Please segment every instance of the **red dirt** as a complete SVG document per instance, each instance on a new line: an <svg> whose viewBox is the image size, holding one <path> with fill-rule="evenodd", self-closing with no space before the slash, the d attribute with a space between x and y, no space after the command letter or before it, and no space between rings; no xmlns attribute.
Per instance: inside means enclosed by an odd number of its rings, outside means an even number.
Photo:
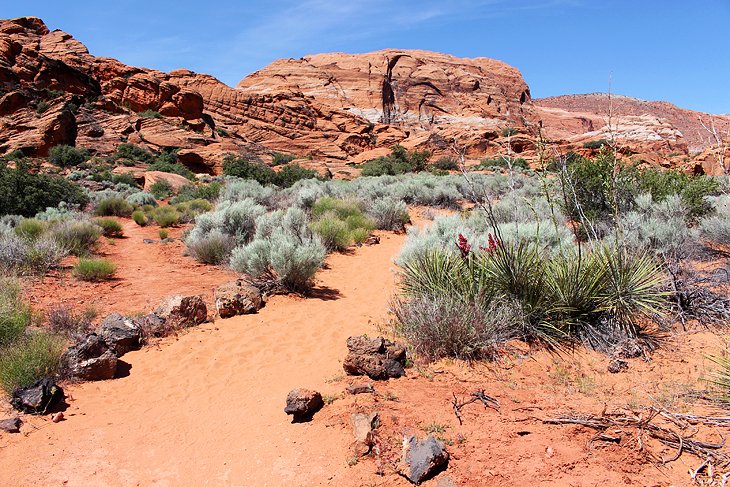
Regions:
<svg viewBox="0 0 730 487"><path fill-rule="evenodd" d="M328 268L319 274L315 297L274 296L259 313L208 323L122 358L131 366L129 376L109 381L66 385L72 399L64 421L54 425L48 417L24 417L23 435L0 435L0 485L84 485L337 485L411 485L390 466L397 457L404 432L424 434L429 429L446 442L452 458L448 471L423 485L436 485L446 474L459 485L688 485L688 468L695 468L703 461L686 453L677 461L661 467L647 460L630 434L618 445L590 441L595 432L584 427L543 425L541 419L575 411L596 414L619 407L659 404L678 411L688 407L682 395L690 389L707 387L702 381L714 367L706 357L726 349L722 338L708 331L673 336L648 361L631 360L628 372L612 375L606 371L608 357L583 350L563 359L543 351L528 353L520 344L497 363L469 365L450 361L408 369L408 377L375 384L378 395L345 396L345 385L362 380L343 377L342 364L347 336L364 333L376 335L389 318L386 308L396 286L393 259L406 237L380 232L381 244L328 257ZM126 261L138 262L119 272L123 280L140 279L123 289L106 287L95 296L100 307L125 305L125 300L141 300L134 290L153 303L184 275L180 289L195 290L194 263L180 255L180 246L144 245L117 243ZM383 454L378 458L364 458L351 467L349 415L355 411L379 411L382 423L378 433ZM294 387L313 388L335 400L306 424L292 424L283 411L286 393ZM502 403L499 412L474 403L463 408L464 424L460 427L450 404L454 393L461 397L482 389ZM674 452L646 439L644 445L656 455L670 458ZM227 275L211 268L201 288ZM701 429L699 438L717 442L717 431ZM84 296L92 296L94 287L78 286ZM693 413L706 412L708 408L693 404ZM138 229L145 235L154 235L153 229ZM136 304L123 309L140 310Z"/></svg>
<svg viewBox="0 0 730 487"><path fill-rule="evenodd" d="M212 305L213 289L223 283L236 278L236 273L221 268L200 264L191 257L183 255L185 246L179 238L186 227L169 228L169 237L176 239L168 243L160 243L157 226L140 227L130 219L118 219L123 225L124 238L115 239L101 238L100 256L116 262L118 268L114 279L97 283L81 281L70 275L70 268L76 259L70 258L64 261L65 268L41 278L30 280L26 288L26 294L35 308L42 309L59 304L81 309L91 307L102 316L114 311L129 314L150 312L166 297L173 294L203 294L208 305ZM155 243L144 244L143 239L152 239Z"/></svg>

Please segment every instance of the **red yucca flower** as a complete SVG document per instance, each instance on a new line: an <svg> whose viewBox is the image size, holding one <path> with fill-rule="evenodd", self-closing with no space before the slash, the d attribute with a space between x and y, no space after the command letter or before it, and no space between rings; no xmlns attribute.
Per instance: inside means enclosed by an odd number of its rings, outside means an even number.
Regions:
<svg viewBox="0 0 730 487"><path fill-rule="evenodd" d="M463 258L466 258L470 252L471 248L471 244L469 244L466 238L460 233L458 236L457 246L459 249Z"/></svg>
<svg viewBox="0 0 730 487"><path fill-rule="evenodd" d="M501 241L495 237L490 233L488 235L488 247L479 246L480 250L486 251L491 255L496 251L498 247L502 245Z"/></svg>

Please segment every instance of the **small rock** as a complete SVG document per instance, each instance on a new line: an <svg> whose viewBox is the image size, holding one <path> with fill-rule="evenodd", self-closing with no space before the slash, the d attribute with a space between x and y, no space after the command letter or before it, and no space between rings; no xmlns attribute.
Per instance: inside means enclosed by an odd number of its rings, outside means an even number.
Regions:
<svg viewBox="0 0 730 487"><path fill-rule="evenodd" d="M547 446L545 454L546 458L552 458L554 455L554 450L551 446Z"/></svg>
<svg viewBox="0 0 730 487"><path fill-rule="evenodd" d="M175 295L165 299L155 311L155 314L166 321L167 326L175 328L181 328L195 326L206 321L207 317L207 308L202 297L198 295L188 296Z"/></svg>
<svg viewBox="0 0 730 487"><path fill-rule="evenodd" d="M438 478L438 480L436 484L436 487L457 487L456 483L448 476L443 476Z"/></svg>
<svg viewBox="0 0 730 487"><path fill-rule="evenodd" d="M367 238L364 242L363 241L364 245L369 246L375 245L380 243L380 237L375 235L371 235L367 237Z"/></svg>
<svg viewBox="0 0 730 487"><path fill-rule="evenodd" d="M609 363L608 368L608 372L614 374L619 373L628 369L628 362L621 359L615 358Z"/></svg>
<svg viewBox="0 0 730 487"><path fill-rule="evenodd" d="M226 318L237 315L255 313L263 306L263 302L260 290L254 286L247 283L241 279L221 285L215 292L215 303L218 314L221 318Z"/></svg>
<svg viewBox="0 0 730 487"><path fill-rule="evenodd" d="M14 408L20 411L32 414L43 414L62 402L65 396L62 388L55 383L51 378L46 377L39 380L30 386L19 388L14 391L12 395L11 404Z"/></svg>
<svg viewBox="0 0 730 487"><path fill-rule="evenodd" d="M153 244L157 243L157 240L151 239L149 239L145 238L144 240L143 238L143 243L146 244Z"/></svg>
<svg viewBox="0 0 730 487"><path fill-rule="evenodd" d="M285 409L285 413L293 416L293 422L303 422L311 420L314 414L324 406L323 398L319 392L306 389L295 389L290 391L287 397L287 403Z"/></svg>
<svg viewBox="0 0 730 487"><path fill-rule="evenodd" d="M377 411L369 414L356 413L351 415L351 423L355 440L351 446L352 452L359 457L367 455L371 450L375 443L374 438L374 431L377 427L379 423L379 419Z"/></svg>
<svg viewBox="0 0 730 487"><path fill-rule="evenodd" d="M397 378L405 375L406 350L404 346L390 341L382 337L372 338L363 335L350 337L347 340L348 354L343 363L344 371L351 375L365 375L375 380L385 380L389 378Z"/></svg>
<svg viewBox="0 0 730 487"><path fill-rule="evenodd" d="M612 356L622 359L629 359L638 358L644 356L644 348L639 340L635 339L625 339L616 345L613 350Z"/></svg>
<svg viewBox="0 0 730 487"><path fill-rule="evenodd" d="M61 359L62 369L67 377L83 379L84 380L103 380L112 379L116 372L118 358L108 347L102 338L94 332L85 337L75 345L66 350Z"/></svg>
<svg viewBox="0 0 730 487"><path fill-rule="evenodd" d="M133 320L125 317L118 313L112 313L103 320L96 332L104 341L112 352L119 358L130 351L140 349L143 339L141 326Z"/></svg>
<svg viewBox="0 0 730 487"><path fill-rule="evenodd" d="M374 393L375 389L371 383L367 383L363 384L355 384L349 385L346 389L347 392L353 395L368 393Z"/></svg>
<svg viewBox="0 0 730 487"><path fill-rule="evenodd" d="M52 416L52 422L54 423L58 423L64 420L64 416L63 412L58 412Z"/></svg>
<svg viewBox="0 0 730 487"><path fill-rule="evenodd" d="M4 431L8 433L20 433L20 427L22 424L22 420L16 416L15 418L11 418L2 420L0 420L0 430Z"/></svg>
<svg viewBox="0 0 730 487"><path fill-rule="evenodd" d="M404 437L401 469L401 473L410 481L415 484L418 484L433 477L447 467L449 458L448 452L444 448L441 443L430 435L423 440L419 441L416 436L408 436Z"/></svg>

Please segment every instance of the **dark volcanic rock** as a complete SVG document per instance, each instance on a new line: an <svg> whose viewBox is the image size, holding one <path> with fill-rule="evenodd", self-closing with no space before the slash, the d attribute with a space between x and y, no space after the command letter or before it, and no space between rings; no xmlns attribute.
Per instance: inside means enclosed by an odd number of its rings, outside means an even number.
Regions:
<svg viewBox="0 0 730 487"><path fill-rule="evenodd" d="M415 484L419 484L424 481L429 479L446 468L448 464L449 455L441 443L430 435L423 440L419 441L416 436L412 436L404 438L402 459L401 472L408 480Z"/></svg>
<svg viewBox="0 0 730 487"><path fill-rule="evenodd" d="M113 378L116 372L118 358L109 348L102 338L95 333L91 333L84 338L74 346L69 348L63 355L61 361L64 372L68 377L77 378L85 380L104 380Z"/></svg>
<svg viewBox="0 0 730 487"><path fill-rule="evenodd" d="M101 337L111 351L113 351L118 358L130 351L140 349L143 337L141 327L134 320L125 317L118 313L112 313L103 320L97 330L97 334Z"/></svg>
<svg viewBox="0 0 730 487"><path fill-rule="evenodd" d="M375 380L382 380L401 377L405 374L406 351L404 346L379 337L371 339L365 336L354 336L347 339L348 354L343 363L344 371L351 375L365 375Z"/></svg>
<svg viewBox="0 0 730 487"><path fill-rule="evenodd" d="M11 418L3 420L0 420L0 430L4 431L8 433L19 433L22 422L20 418L14 417L16 418Z"/></svg>
<svg viewBox="0 0 730 487"><path fill-rule="evenodd" d="M12 395L11 404L14 408L20 411L32 414L43 414L51 410L57 405L61 403L65 397L63 389L56 384L51 378L42 378L30 386L19 388L14 391Z"/></svg>
<svg viewBox="0 0 730 487"><path fill-rule="evenodd" d="M607 368L608 371L613 374L621 372L628 369L628 362L624 360L616 358L616 359L611 360Z"/></svg>
<svg viewBox="0 0 730 487"><path fill-rule="evenodd" d="M324 406L324 402L320 393L318 392L306 389L294 389L287 395L287 403L285 409L285 413L293 416L293 422L303 422L311 420L314 414Z"/></svg>

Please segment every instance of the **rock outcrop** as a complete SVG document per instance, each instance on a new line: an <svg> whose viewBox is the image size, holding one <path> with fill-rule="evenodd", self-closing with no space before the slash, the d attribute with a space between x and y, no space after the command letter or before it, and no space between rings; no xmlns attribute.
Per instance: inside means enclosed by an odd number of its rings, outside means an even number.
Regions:
<svg viewBox="0 0 730 487"><path fill-rule="evenodd" d="M237 315L248 314L257 312L264 304L262 299L261 292L258 288L239 279L239 280L228 282L218 287L215 292L215 303L218 314L221 318L226 318Z"/></svg>
<svg viewBox="0 0 730 487"><path fill-rule="evenodd" d="M63 402L65 395L63 389L59 386L50 378L43 378L28 386L17 389L12 393L11 404L16 410L31 414L44 414L50 411Z"/></svg>
<svg viewBox="0 0 730 487"><path fill-rule="evenodd" d="M62 369L67 377L91 381L112 379L115 375L117 367L118 359L117 355L113 352L101 337L95 333L91 333L85 337L75 345L66 350L61 359Z"/></svg>
<svg viewBox="0 0 730 487"><path fill-rule="evenodd" d="M162 319L167 327L176 328L182 328L199 325L207 320L207 308L202 297L198 295L190 296L184 296L177 295L166 298L157 308L153 314Z"/></svg>

